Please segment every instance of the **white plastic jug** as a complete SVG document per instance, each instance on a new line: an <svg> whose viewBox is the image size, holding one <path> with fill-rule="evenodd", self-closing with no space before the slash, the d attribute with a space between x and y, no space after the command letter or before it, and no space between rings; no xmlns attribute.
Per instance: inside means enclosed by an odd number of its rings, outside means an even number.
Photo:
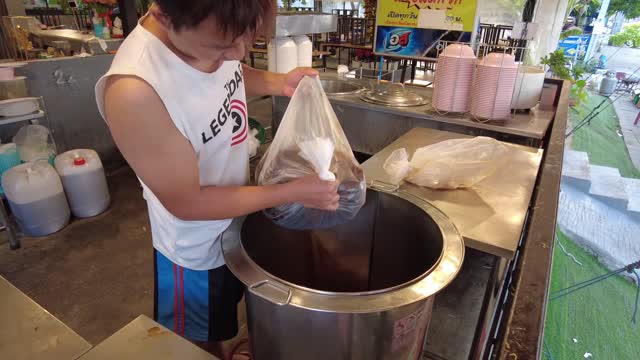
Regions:
<svg viewBox="0 0 640 360"><path fill-rule="evenodd" d="M274 38L268 43L267 47L267 51L268 71L271 72L277 72L276 55L275 47L276 39Z"/></svg>
<svg viewBox="0 0 640 360"><path fill-rule="evenodd" d="M310 39L305 35L298 35L294 37L294 41L297 47L297 67L312 67L312 61L313 45Z"/></svg>
<svg viewBox="0 0 640 360"><path fill-rule="evenodd" d="M38 161L22 164L7 170L2 178L2 185L12 211L22 231L26 234L34 237L45 236L57 232L69 223L70 211L60 178L54 168L47 161L39 160Z"/></svg>
<svg viewBox="0 0 640 360"><path fill-rule="evenodd" d="M276 43L276 65L278 73L287 73L297 67L297 48L295 42L291 38L285 37L277 38Z"/></svg>
<svg viewBox="0 0 640 360"><path fill-rule="evenodd" d="M110 201L110 196L104 171L99 155L94 150L86 149L76 149L64 153L56 157L55 162L55 166L62 180L63 186L68 198L72 213L79 218L83 218L95 216L103 212L109 207Z"/></svg>

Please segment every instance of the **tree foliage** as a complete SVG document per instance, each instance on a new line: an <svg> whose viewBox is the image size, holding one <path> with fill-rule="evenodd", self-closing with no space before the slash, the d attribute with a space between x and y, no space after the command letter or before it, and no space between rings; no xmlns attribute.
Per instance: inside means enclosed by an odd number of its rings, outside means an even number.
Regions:
<svg viewBox="0 0 640 360"><path fill-rule="evenodd" d="M625 27L621 32L610 37L610 43L614 46L621 47L627 45L636 48L640 48L640 24L634 24Z"/></svg>
<svg viewBox="0 0 640 360"><path fill-rule="evenodd" d="M570 36L582 35L583 34L583 30L581 28L577 27L573 26L575 27L571 27L564 31L560 34L560 40L563 40L569 37Z"/></svg>
<svg viewBox="0 0 640 360"><path fill-rule="evenodd" d="M611 0L608 10L608 15L612 15L618 12L622 12L627 19L631 19L635 18L640 17L640 0Z"/></svg>

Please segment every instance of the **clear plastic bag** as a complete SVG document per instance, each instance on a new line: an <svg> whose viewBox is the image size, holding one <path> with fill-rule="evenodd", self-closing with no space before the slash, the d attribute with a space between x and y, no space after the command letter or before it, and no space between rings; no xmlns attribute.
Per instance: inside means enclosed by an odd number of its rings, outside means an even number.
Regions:
<svg viewBox="0 0 640 360"><path fill-rule="evenodd" d="M288 204L264 210L265 215L278 225L295 230L324 229L344 223L354 218L365 202L366 184L363 171L354 156L351 148L318 78L305 77L300 82L292 98L273 141L257 168L257 182L261 185L268 185L284 183L312 174L317 174L321 179L330 181L335 179L340 182L338 192L340 199L337 211L328 211L306 208L299 203Z"/></svg>
<svg viewBox="0 0 640 360"><path fill-rule="evenodd" d="M383 167L394 184L398 184L403 180L419 185L435 189L447 189L468 188L485 179L508 161L511 151L507 146L494 139L486 137L478 137L470 139L452 139L417 149L410 162L405 148L395 150L387 159Z"/></svg>
<svg viewBox="0 0 640 360"><path fill-rule="evenodd" d="M39 160L51 160L56 153L56 148L51 138L49 129L41 125L29 125L21 127L15 136L14 135L13 141L17 146L22 162L29 162Z"/></svg>

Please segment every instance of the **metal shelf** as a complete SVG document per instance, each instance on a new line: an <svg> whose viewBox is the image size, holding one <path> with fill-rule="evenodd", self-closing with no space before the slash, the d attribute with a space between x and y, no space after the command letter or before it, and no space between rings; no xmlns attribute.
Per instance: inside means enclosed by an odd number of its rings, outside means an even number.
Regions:
<svg viewBox="0 0 640 360"><path fill-rule="evenodd" d="M32 120L43 119L43 118L48 120L46 114L46 109L43 98L39 96L38 100L39 106L39 110L29 114L18 116L8 116L6 117L0 116L0 126L15 123ZM5 226L11 250L19 249L21 245L20 240L15 231L14 225L9 217L1 199L0 200L0 219ZM48 127L51 129L50 122Z"/></svg>
<svg viewBox="0 0 640 360"><path fill-rule="evenodd" d="M29 114L25 115L17 116L6 117L0 116L0 125L4 125L23 121L40 119L45 117L45 112L42 110L37 110L39 111Z"/></svg>

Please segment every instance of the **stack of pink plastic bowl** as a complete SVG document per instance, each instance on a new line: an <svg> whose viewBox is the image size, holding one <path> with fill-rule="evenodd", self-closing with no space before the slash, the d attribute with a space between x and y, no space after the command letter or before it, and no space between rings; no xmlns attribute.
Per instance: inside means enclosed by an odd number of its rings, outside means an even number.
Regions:
<svg viewBox="0 0 640 360"><path fill-rule="evenodd" d="M469 112L469 98L472 86L473 75L477 59L471 47L467 45L457 44L453 44L446 47L438 59L433 91L432 102L433 107L437 110L445 112Z"/></svg>
<svg viewBox="0 0 640 360"><path fill-rule="evenodd" d="M0 81L10 81L15 80L15 68L21 67L26 65L26 63L22 62L10 62L5 63L0 63Z"/></svg>
<svg viewBox="0 0 640 360"><path fill-rule="evenodd" d="M476 69L473 84L471 107L471 114L478 118L490 120L502 120L510 118L512 98L518 70L514 55L497 53L492 53L487 55Z"/></svg>

